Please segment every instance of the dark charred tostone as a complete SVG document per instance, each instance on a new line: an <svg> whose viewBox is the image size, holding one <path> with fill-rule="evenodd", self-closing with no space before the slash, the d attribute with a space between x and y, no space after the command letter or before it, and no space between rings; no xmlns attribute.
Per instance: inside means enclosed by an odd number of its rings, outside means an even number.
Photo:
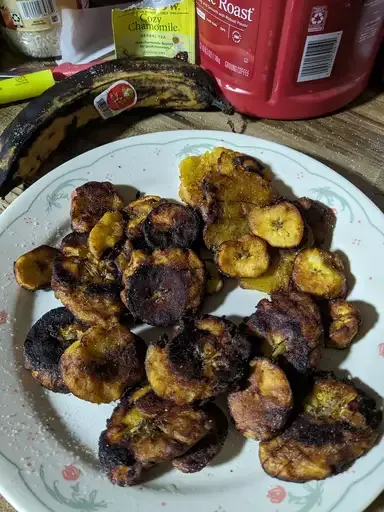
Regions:
<svg viewBox="0 0 384 512"><path fill-rule="evenodd" d="M65 329L75 323L75 318L66 308L61 307L52 310L41 317L33 326L30 330L24 343L24 364L25 368L33 373L33 377L44 387L52 391L64 393L69 393L68 389L65 385L61 377L59 370L59 365L60 359L65 350L77 339L69 335L69 339L65 339L60 332L61 329ZM81 329L80 323L76 325Z"/></svg>
<svg viewBox="0 0 384 512"><path fill-rule="evenodd" d="M249 339L241 334L236 325L226 319L208 315L191 319L184 319L176 329L172 340L165 336L150 344L147 352L146 363L146 371L147 377L154 391L163 398L175 401L179 405L195 403L210 399L222 393L234 388L243 377L251 354L251 349Z"/></svg>
<svg viewBox="0 0 384 512"><path fill-rule="evenodd" d="M335 214L331 208L318 201L306 197L302 197L292 203L299 209L299 210L305 222L309 227L313 236L315 245L324 248L329 248L331 244L333 232L336 224L336 218Z"/></svg>
<svg viewBox="0 0 384 512"><path fill-rule="evenodd" d="M214 423L212 431L208 434L200 441L183 455L175 458L172 462L173 466L184 473L195 473L201 471L221 450L226 440L228 433L228 422L227 418L220 408L213 404L207 404L204 408L213 419L213 423Z"/></svg>
<svg viewBox="0 0 384 512"><path fill-rule="evenodd" d="M103 469L107 474L111 482L122 487L136 484L140 479L143 468L143 465L138 462L129 448L123 445L117 444L109 444L107 437L107 429L101 433L99 440L99 460Z"/></svg>
<svg viewBox="0 0 384 512"><path fill-rule="evenodd" d="M242 156L237 156L232 159L236 167L239 167L242 171L254 172L262 177L263 177L262 173L265 168L264 164L253 157L246 155L240 155Z"/></svg>
<svg viewBox="0 0 384 512"><path fill-rule="evenodd" d="M188 299L188 292L192 277L191 271L185 270L177 270L168 267L144 265L137 270L129 280L129 284L125 291L126 301L126 305L133 316L153 326L165 326L175 324L183 315L187 313L186 306Z"/></svg>
<svg viewBox="0 0 384 512"><path fill-rule="evenodd" d="M225 326L223 334L216 336L209 331L199 328L194 319L185 318L178 327L179 334L167 342L167 349L171 370L183 377L193 379L204 379L204 349L207 343L217 354L214 371L214 394L217 395L225 391L240 380L244 373L244 366L251 356L251 352L249 340L239 332L238 327L224 317L216 319ZM216 318L206 314L201 319Z"/></svg>
<svg viewBox="0 0 384 512"><path fill-rule="evenodd" d="M247 326L251 334L265 340L271 345L273 357L279 360L286 369L291 367L300 374L304 374L314 369L322 356L324 337L320 313L317 305L308 295L297 292L292 292L288 295L277 293L272 294L271 300L263 299L258 303L256 311L247 319Z"/></svg>
<svg viewBox="0 0 384 512"><path fill-rule="evenodd" d="M93 228L106 212L111 211L120 210L124 204L113 184L109 182L103 182L89 181L74 190L71 197L71 221L73 231L82 232L90 232Z"/></svg>
<svg viewBox="0 0 384 512"><path fill-rule="evenodd" d="M192 208L175 203L163 201L149 213L144 223L143 229L146 242L151 249L159 248L164 249L172 247L185 249L194 247L200 235L200 220L198 215Z"/></svg>
<svg viewBox="0 0 384 512"><path fill-rule="evenodd" d="M74 232L76 231L70 233L63 238L61 242L60 249L62 253L66 256L75 256L84 257L89 253L88 245L88 241L89 233Z"/></svg>

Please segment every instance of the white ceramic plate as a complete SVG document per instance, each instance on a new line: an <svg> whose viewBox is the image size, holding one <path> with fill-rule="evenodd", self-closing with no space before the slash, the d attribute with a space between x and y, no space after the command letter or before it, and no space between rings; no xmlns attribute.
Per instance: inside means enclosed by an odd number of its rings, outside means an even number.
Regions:
<svg viewBox="0 0 384 512"><path fill-rule="evenodd" d="M69 230L69 195L74 188L89 180L108 180L116 184L126 199L133 199L137 191L178 199L178 162L187 155L200 154L215 146L222 145L251 154L270 165L275 175L275 187L285 194L308 195L333 207L338 218L332 247L347 255L350 263L352 288L351 299L358 301L363 315L365 336L348 351L334 352L326 351L323 366L347 369L364 389L371 389L379 402L384 392L384 329L383 302L384 276L382 265L384 246L384 216L358 189L336 173L313 159L283 146L259 139L219 132L180 131L146 135L112 143L75 158L44 177L22 194L0 217L0 491L20 512L68 512L72 511L133 512L276 512L361 512L384 488L384 443L380 443L343 474L322 482L291 484L272 479L262 472L258 459L258 444L253 441L246 441L232 430L221 454L202 472L190 476L167 468L153 471L151 480L133 488L121 488L111 485L98 469L96 453L98 437L113 409L112 405L97 406L70 396L44 392L23 369L23 341L30 327L42 314L59 305L52 292L30 293L17 287L13 276L12 263L21 254L41 244L56 244ZM206 311L227 315L236 321L251 313L263 294L235 288L230 281L225 292L208 300L205 306ZM148 340L158 335L159 329L145 327L141 334Z"/></svg>

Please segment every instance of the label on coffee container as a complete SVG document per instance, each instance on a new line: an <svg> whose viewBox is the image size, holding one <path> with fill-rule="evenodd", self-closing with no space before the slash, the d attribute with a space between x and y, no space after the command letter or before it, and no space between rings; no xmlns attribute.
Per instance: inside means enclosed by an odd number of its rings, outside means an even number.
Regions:
<svg viewBox="0 0 384 512"><path fill-rule="evenodd" d="M200 40L200 51L206 55L212 62L216 66L229 75L248 80L252 78L254 66L254 56L256 48L260 6L260 2L254 2L254 0L242 0L242 6L237 5L236 0L196 0L196 9L198 17ZM216 49L221 48L226 45L225 57L221 57Z"/></svg>

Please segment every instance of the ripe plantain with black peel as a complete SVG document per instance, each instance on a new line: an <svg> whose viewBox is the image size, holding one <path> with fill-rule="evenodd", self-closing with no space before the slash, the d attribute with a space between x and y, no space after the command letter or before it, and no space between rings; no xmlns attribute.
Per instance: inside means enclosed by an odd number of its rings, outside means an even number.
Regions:
<svg viewBox="0 0 384 512"><path fill-rule="evenodd" d="M28 333L24 343L24 367L31 372L32 377L44 387L55 392L70 393L62 378L59 369L60 360L65 350L71 345L81 338L87 328L78 322L70 312L64 307L60 307L52 310L42 316L32 327Z"/></svg>
<svg viewBox="0 0 384 512"><path fill-rule="evenodd" d="M137 92L137 102L133 108L147 108L155 111L174 110L202 110L215 105L221 107L228 112L233 110L218 101L214 82L210 75L198 66L186 63L179 60L160 57L130 58L107 61L92 67L58 83L33 100L28 105L7 128L0 137L0 196L2 197L20 183L38 178L41 165L60 145L70 134L96 120L104 122L94 105L95 98L118 80L127 80Z"/></svg>

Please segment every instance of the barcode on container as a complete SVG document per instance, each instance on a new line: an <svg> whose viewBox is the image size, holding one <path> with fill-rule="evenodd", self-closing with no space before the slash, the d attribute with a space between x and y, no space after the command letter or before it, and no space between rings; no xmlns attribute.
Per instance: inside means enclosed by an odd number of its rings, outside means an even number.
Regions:
<svg viewBox="0 0 384 512"><path fill-rule="evenodd" d="M31 1L17 1L21 16L25 20L31 20L43 18L48 17L54 14L57 14L57 8L54 0L33 0Z"/></svg>
<svg viewBox="0 0 384 512"><path fill-rule="evenodd" d="M109 119L109 118L114 116L114 114L109 107L106 102L102 97L96 98L97 101L95 101L95 106L103 118L104 119Z"/></svg>
<svg viewBox="0 0 384 512"><path fill-rule="evenodd" d="M343 32L341 31L332 33L315 35L307 37L304 49L297 81L301 82L320 79L327 78L331 75Z"/></svg>

